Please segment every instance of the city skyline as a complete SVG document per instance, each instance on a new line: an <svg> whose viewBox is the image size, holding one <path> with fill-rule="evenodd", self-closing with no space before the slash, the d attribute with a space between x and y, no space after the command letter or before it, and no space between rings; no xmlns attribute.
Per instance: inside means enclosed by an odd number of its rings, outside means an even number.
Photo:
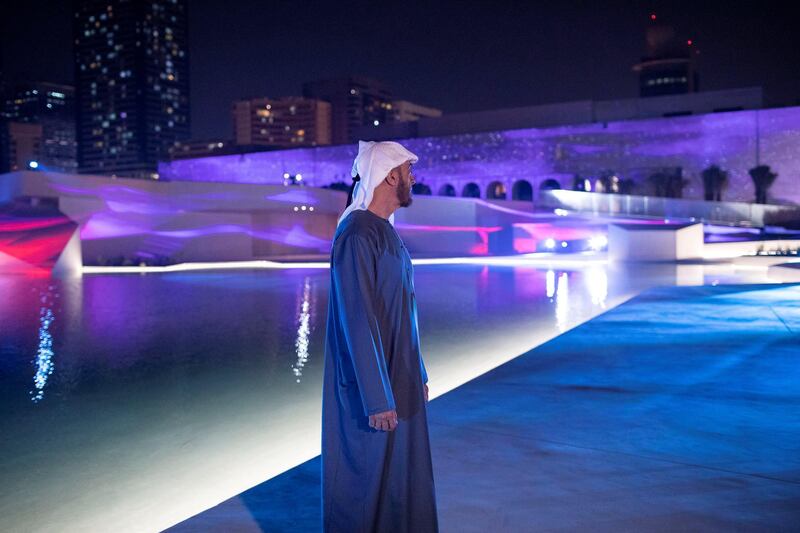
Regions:
<svg viewBox="0 0 800 533"><path fill-rule="evenodd" d="M75 2L74 49L75 55L78 156L78 168L81 173L157 178L157 162L167 157L173 143L190 138L189 57L187 49L186 0L155 0L148 2L82 0Z"/></svg>
<svg viewBox="0 0 800 533"><path fill-rule="evenodd" d="M189 39L193 138L231 137L230 105L235 99L259 96L274 98L301 94L303 82L353 74L372 76L388 84L397 98L442 109L447 113L529 105L559 101L632 97L637 94L637 76L632 67L645 52L644 35L650 12L675 27L679 36L691 38L699 54L700 90L762 85L768 88L792 81L793 72L784 66L798 62L798 37L788 29L789 16L780 16L780 6L696 7L685 3L617 2L612 6L582 8L572 5L524 7L509 4L497 9L475 2L456 8L443 4L424 7L415 3L405 5L402 14L384 6L374 6L367 13L359 3L320 4L301 13L289 4L263 5L249 1L234 2L221 11L217 4L197 0L189 2ZM8 76L72 84L71 5L36 2L10 9L3 32L3 58Z"/></svg>

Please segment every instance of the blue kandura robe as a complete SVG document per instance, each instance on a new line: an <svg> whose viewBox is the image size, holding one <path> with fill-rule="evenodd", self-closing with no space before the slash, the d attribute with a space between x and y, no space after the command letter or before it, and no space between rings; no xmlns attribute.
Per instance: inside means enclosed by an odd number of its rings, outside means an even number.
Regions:
<svg viewBox="0 0 800 533"><path fill-rule="evenodd" d="M331 254L331 278L325 352L322 412L322 503L323 531L336 533L397 532L429 533L439 531L423 383L427 383L427 375L420 352L416 304L411 259L401 239L389 221L367 210L355 210L341 222L335 234ZM368 426L368 415L393 409L397 411L398 425L394 431L379 431Z"/></svg>

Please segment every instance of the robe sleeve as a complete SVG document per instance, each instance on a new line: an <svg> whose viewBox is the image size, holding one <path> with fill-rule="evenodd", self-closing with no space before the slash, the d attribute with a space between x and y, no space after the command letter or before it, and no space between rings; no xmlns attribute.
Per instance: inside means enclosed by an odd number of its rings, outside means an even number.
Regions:
<svg viewBox="0 0 800 533"><path fill-rule="evenodd" d="M416 301L414 301L413 306L413 314L415 326L416 342L418 348L420 344L419 337L418 312L417 310ZM428 383L428 377L421 352L421 350L419 354L420 366L420 370L423 384Z"/></svg>
<svg viewBox="0 0 800 533"><path fill-rule="evenodd" d="M364 410L365 416L396 409L387 368L375 305L377 289L376 284L376 248L361 236L352 234L344 237L340 247L335 251L333 276L342 320L342 328L356 378Z"/></svg>

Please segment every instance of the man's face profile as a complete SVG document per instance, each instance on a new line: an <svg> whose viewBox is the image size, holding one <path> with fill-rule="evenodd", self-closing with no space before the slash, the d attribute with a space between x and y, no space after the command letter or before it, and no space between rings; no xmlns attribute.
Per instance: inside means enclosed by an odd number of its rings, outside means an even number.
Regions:
<svg viewBox="0 0 800 533"><path fill-rule="evenodd" d="M398 167L400 176L400 178L397 183L396 192L398 202L401 207L407 207L411 205L413 201L412 194L412 188L415 182L411 167L411 163L408 161Z"/></svg>

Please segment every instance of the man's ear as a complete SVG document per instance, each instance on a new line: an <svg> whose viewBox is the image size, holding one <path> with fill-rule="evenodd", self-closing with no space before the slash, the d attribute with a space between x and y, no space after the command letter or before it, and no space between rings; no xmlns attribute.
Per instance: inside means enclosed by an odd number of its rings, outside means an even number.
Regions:
<svg viewBox="0 0 800 533"><path fill-rule="evenodd" d="M390 186L394 187L398 182L399 176L397 170L397 168L391 169L385 180Z"/></svg>

